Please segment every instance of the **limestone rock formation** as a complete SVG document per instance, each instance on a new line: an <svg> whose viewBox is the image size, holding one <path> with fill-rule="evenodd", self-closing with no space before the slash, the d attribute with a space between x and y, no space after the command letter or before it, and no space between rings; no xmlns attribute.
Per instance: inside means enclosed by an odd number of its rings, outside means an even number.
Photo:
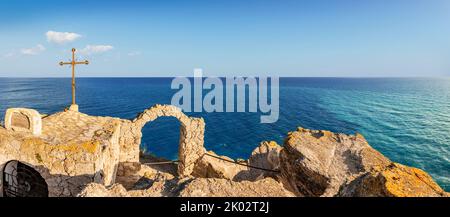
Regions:
<svg viewBox="0 0 450 217"><path fill-rule="evenodd" d="M113 185L109 188L107 188L103 185L96 183L91 183L87 185L86 185L84 189L76 196L81 197L128 197L128 193L126 189L120 184L115 184Z"/></svg>
<svg viewBox="0 0 450 217"><path fill-rule="evenodd" d="M253 151L249 159L249 165L260 168L269 169L267 170L262 170L253 168L249 168L250 177L254 179L260 179L266 177L276 177L279 173L268 171L269 170L278 171L280 166L280 154L282 149L283 148L273 141L264 141Z"/></svg>
<svg viewBox="0 0 450 217"><path fill-rule="evenodd" d="M354 136L334 133L327 131L298 128L295 132L290 132L285 142L284 148L281 152L281 167L282 181L288 185L298 196L423 196L441 196L446 193L433 181L429 175L418 169L404 166L392 162L370 146L364 138L358 134Z"/></svg>
<svg viewBox="0 0 450 217"><path fill-rule="evenodd" d="M269 170L278 171L280 163L279 157L282 147L273 141L268 142L264 140L252 153L252 154L248 160L234 160L226 156L220 156L211 151L209 151L196 162L192 175L196 177L211 178L219 178L237 181L242 181L246 180L250 181L254 181L268 177L277 178L277 172L271 172ZM263 170L245 166L246 165L266 169L268 170Z"/></svg>
<svg viewBox="0 0 450 217"><path fill-rule="evenodd" d="M196 177L209 178L219 178L231 180L236 180L238 177L243 175L244 173L247 174L247 167L237 164L231 163L228 161L234 162L234 160L226 156L219 156L212 151L208 151L207 154L202 156L197 162L194 168L192 175ZM227 161L219 159L219 158L226 159Z"/></svg>
<svg viewBox="0 0 450 217"><path fill-rule="evenodd" d="M416 168L405 166L397 163L393 163L379 171L373 171L362 175L343 187L337 196L368 196L375 197L379 196L408 197L426 197L449 196L448 194L442 190L438 184L436 184L430 176L422 170Z"/></svg>
<svg viewBox="0 0 450 217"><path fill-rule="evenodd" d="M86 186L78 196L81 197L141 197L164 196L195 197L289 197L296 196L291 192L287 191L279 182L271 178L267 178L253 182L249 181L235 182L230 180L213 178L193 178L195 179L179 180L177 184L172 180L158 181L154 182L149 188L128 191L120 184L116 184L108 188L102 185L96 183L92 183ZM168 189L167 185L172 186L172 187Z"/></svg>

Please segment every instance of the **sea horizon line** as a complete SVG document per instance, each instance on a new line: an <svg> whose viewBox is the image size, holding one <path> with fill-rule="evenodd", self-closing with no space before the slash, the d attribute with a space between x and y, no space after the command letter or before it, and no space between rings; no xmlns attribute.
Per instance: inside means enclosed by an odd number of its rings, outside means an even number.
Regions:
<svg viewBox="0 0 450 217"><path fill-rule="evenodd" d="M293 78L298 78L319 79L324 79L328 78L337 79L442 79L442 78L446 79L450 79L450 75L445 75L441 76L297 76L299 77L293 76L277 76L284 79ZM195 78L192 76L80 76L76 79L83 78L118 78L116 79L125 78L130 78L134 79L145 78L173 78L180 77ZM71 78L71 76L66 76L44 77L38 77L4 76L0 76L0 79L48 79L52 78L59 79ZM209 77L227 78L232 77L244 77L242 78L251 77L274 77L270 75L266 75L264 76L203 76L204 78Z"/></svg>

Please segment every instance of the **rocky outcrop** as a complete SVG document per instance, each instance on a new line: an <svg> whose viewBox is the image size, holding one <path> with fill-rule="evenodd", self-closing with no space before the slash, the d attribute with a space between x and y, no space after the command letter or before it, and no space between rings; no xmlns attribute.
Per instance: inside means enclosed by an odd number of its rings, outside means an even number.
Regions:
<svg viewBox="0 0 450 217"><path fill-rule="evenodd" d="M216 154L212 151L208 151L207 153L200 158L197 162L195 166L192 174L194 177L209 178L219 178L231 180L246 179L242 177L248 175L247 167L242 165L236 164L230 162L235 162L234 160L226 156L220 156ZM240 162L243 163L247 162Z"/></svg>
<svg viewBox="0 0 450 217"><path fill-rule="evenodd" d="M283 148L273 141L264 141L253 151L249 159L249 165L254 167L268 169L266 170L262 170L254 168L249 168L250 177L255 180L260 179L266 177L275 177L278 175L278 171L280 166L280 154L282 149Z"/></svg>
<svg viewBox="0 0 450 217"><path fill-rule="evenodd" d="M76 196L81 197L128 197L128 193L126 189L120 184L115 184L108 188L107 188L103 185L96 183L91 183L87 185L86 185L84 189Z"/></svg>
<svg viewBox="0 0 450 217"><path fill-rule="evenodd" d="M299 196L411 196L442 196L446 193L433 181L429 175L418 169L409 167L392 162L370 146L362 135L348 135L319 130L311 130L300 128L296 131L290 132L285 142L284 148L281 152L281 169L282 181Z"/></svg>
<svg viewBox="0 0 450 217"><path fill-rule="evenodd" d="M286 190L282 185L282 184L271 178L266 178L254 182L248 181L234 182L229 180L221 179L196 179L188 183L180 192L179 196L188 197L270 197L282 197L295 196L294 194Z"/></svg>
<svg viewBox="0 0 450 217"><path fill-rule="evenodd" d="M182 182L176 177L171 174L157 170L146 165L141 165L140 169L135 175L117 177L117 183L109 187L95 183L91 183L85 187L78 196L81 197L96 197L100 196L105 197L161 197L176 196L177 189L182 186Z"/></svg>
<svg viewBox="0 0 450 217"><path fill-rule="evenodd" d="M405 166L397 163L393 163L379 171L374 171L364 174L342 187L337 196L346 196L357 197L361 196L382 197L386 196L401 197L427 197L450 196L439 187L427 173L422 170L416 168Z"/></svg>
<svg viewBox="0 0 450 217"><path fill-rule="evenodd" d="M209 151L196 162L192 175L196 177L209 178L219 178L237 181L242 181L246 180L250 181L254 181L268 177L276 178L278 173L277 174L280 164L279 156L282 149L283 148L273 141L268 142L264 140L252 153L248 160L234 160L226 156L220 156L212 151ZM262 170L257 168L262 168Z"/></svg>
<svg viewBox="0 0 450 217"><path fill-rule="evenodd" d="M286 190L280 183L273 179L269 178L264 179L253 182L249 181L236 182L224 179L206 178L194 178L196 179L185 180L181 180L176 183L172 180L168 181L156 181L152 183L151 187L145 189L133 190L128 191L120 184L116 184L108 188L102 185L96 183L92 183L86 186L78 196L83 197L143 197L166 196L191 197L291 197L296 195ZM172 187L168 189L167 185Z"/></svg>
<svg viewBox="0 0 450 217"><path fill-rule="evenodd" d="M87 186L79 196L116 196L139 197L155 196L208 197L234 197L238 196L259 197L270 196L274 197L295 196L338 196L342 197L365 196L394 196L401 197L424 196L449 196L424 171L392 162L370 146L362 135L347 135L318 130L309 130L300 128L296 131L289 132L283 148L274 142L263 142L253 152L249 160L237 162L225 156L219 156L212 152L208 152L198 160L194 168L194 177L183 178L173 176L163 172L155 170L143 165L135 178L125 178L129 181L118 178L121 185L116 184L109 188L94 183ZM255 169L237 163L271 170L271 171Z"/></svg>

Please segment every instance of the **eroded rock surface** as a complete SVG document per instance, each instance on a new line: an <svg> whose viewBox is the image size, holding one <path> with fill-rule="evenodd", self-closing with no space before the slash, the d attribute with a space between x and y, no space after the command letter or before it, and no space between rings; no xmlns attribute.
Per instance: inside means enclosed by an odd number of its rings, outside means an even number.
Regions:
<svg viewBox="0 0 450 217"><path fill-rule="evenodd" d="M196 177L209 178L219 178L231 180L241 179L245 179L247 177L241 178L248 175L248 167L242 165L231 163L236 161L226 156L220 156L216 154L212 151L208 151L207 154L202 156L197 162L194 168L192 175ZM245 162L239 162L242 163L247 163Z"/></svg>
<svg viewBox="0 0 450 217"><path fill-rule="evenodd" d="M236 182L224 179L208 178L195 178L193 179L186 179L175 182L175 180L164 180L162 179L154 181L148 188L136 190L131 190L127 191L121 184L116 184L109 188L95 183L90 184L77 196L84 197L119 197L141 197L164 196L195 197L289 197L296 196L291 192L287 191L282 185L282 184L271 178L267 178L253 182L249 181Z"/></svg>
<svg viewBox="0 0 450 217"><path fill-rule="evenodd" d="M410 167L396 163L393 163L379 171L373 171L362 175L351 182L344 186L338 194L338 196L362 196L381 197L385 196L402 197L426 197L449 196L449 194L443 191L438 184L434 182L432 178L424 171L416 168Z"/></svg>
<svg viewBox="0 0 450 217"><path fill-rule="evenodd" d="M254 181L268 177L276 178L277 177L280 164L280 160L279 156L282 149L283 148L273 141L264 141L254 150L248 160L234 160L226 156L220 156L210 150L202 157L198 160L194 168L193 176L205 178L219 178L237 181ZM262 168L262 170L257 168Z"/></svg>
<svg viewBox="0 0 450 217"><path fill-rule="evenodd" d="M184 188L180 193L179 196L196 197L265 197L282 197L295 196L294 194L288 191L284 188L282 184L271 178L267 178L252 182L253 181L246 181L236 182L228 180L222 179L203 179L195 179L187 184Z"/></svg>
<svg viewBox="0 0 450 217"><path fill-rule="evenodd" d="M281 165L282 179L297 195L310 196L442 196L446 193L433 181L429 175L418 169L405 166L392 162L370 146L362 135L349 135L334 133L327 131L298 128L298 130L289 133L285 143L284 148L281 152Z"/></svg>
<svg viewBox="0 0 450 217"><path fill-rule="evenodd" d="M253 152L249 159L249 165L260 168L269 169L267 170L262 170L253 168L249 168L250 177L255 180L260 179L266 177L277 177L278 172L271 172L274 171L279 171L280 167L280 153L283 148L274 141L263 141Z"/></svg>

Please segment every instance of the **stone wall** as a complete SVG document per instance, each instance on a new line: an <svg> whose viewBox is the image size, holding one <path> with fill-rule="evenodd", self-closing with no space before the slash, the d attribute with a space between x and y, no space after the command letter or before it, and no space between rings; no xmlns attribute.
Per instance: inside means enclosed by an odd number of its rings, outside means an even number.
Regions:
<svg viewBox="0 0 450 217"><path fill-rule="evenodd" d="M81 113L68 111L54 114L48 117L43 120L43 131L41 136L36 136L28 132L16 132L0 127L0 169L10 161L17 160L30 166L40 173L47 183L49 190L49 196L76 196L86 184L93 182L102 184L107 186L115 183L116 169L119 158L119 130L120 122L111 118L93 117Z"/></svg>

